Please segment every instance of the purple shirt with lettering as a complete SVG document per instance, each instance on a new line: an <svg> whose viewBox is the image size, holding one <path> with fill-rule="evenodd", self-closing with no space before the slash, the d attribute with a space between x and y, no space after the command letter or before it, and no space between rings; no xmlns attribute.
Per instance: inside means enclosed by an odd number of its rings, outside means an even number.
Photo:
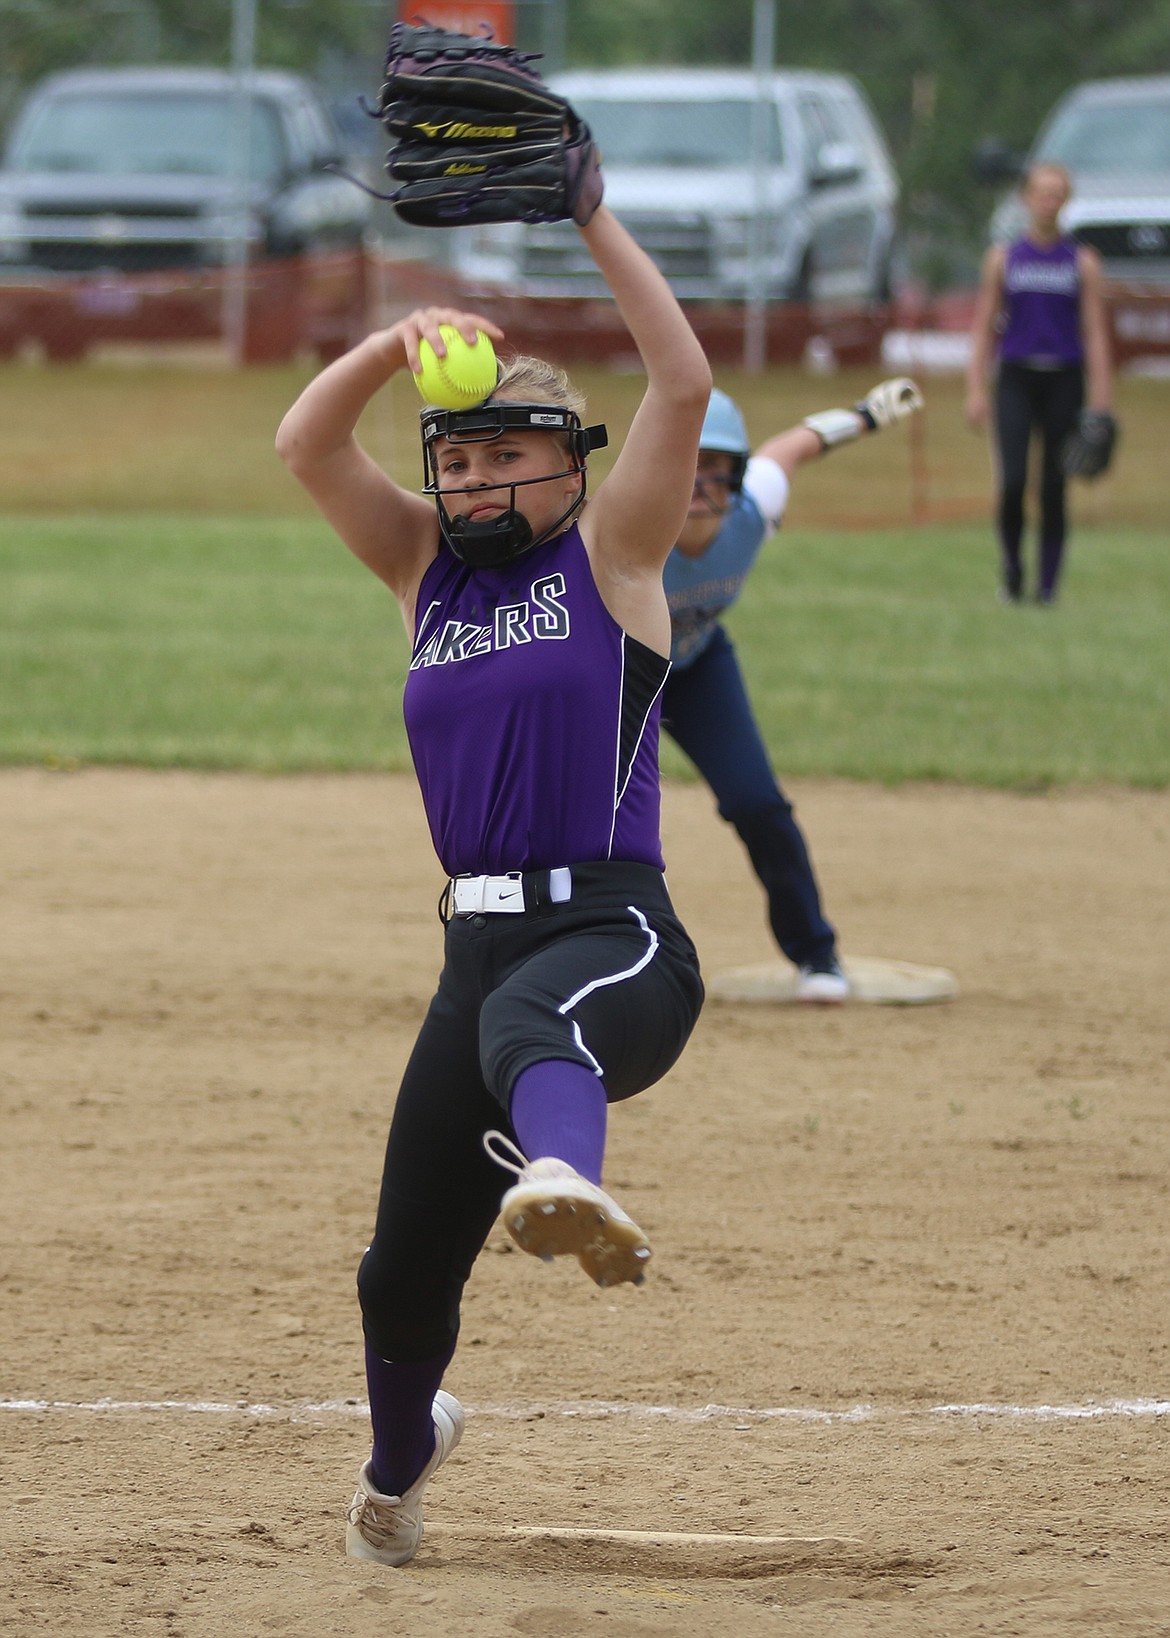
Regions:
<svg viewBox="0 0 1170 1638"><path fill-rule="evenodd" d="M502 567L471 569L444 545L419 586L415 643L403 701L407 732L436 853L449 875L550 868L609 859L645 862L661 869L658 733L661 693L670 663L623 631L602 603L577 524Z"/></svg>
<svg viewBox="0 0 1170 1638"><path fill-rule="evenodd" d="M1008 247L1005 258L1003 285L1004 326L999 351L1001 360L1044 368L1079 365L1084 357L1080 320L1080 277L1077 242L1065 237L1050 246L1040 247L1024 237Z"/></svg>

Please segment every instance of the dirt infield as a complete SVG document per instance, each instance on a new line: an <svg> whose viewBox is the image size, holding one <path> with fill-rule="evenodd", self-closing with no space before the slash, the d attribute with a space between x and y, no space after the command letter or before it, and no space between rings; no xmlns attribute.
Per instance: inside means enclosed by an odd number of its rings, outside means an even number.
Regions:
<svg viewBox="0 0 1170 1638"><path fill-rule="evenodd" d="M962 988L953 1004L913 1009L708 1005L687 1055L666 1082L615 1113L607 1181L652 1233L656 1255L646 1289L606 1292L512 1252L498 1230L475 1271L450 1386L470 1408L465 1442L429 1492L427 1542L406 1571L349 1563L341 1554L342 1518L367 1441L353 1272L369 1231L389 1105L438 965L437 874L411 780L24 772L0 773L4 912L0 950L2 1329L0 1336L0 1629L9 1634L255 1636L742 1638L754 1635L1170 1633L1167 997L1170 992L1170 808L1164 795L1114 792L1026 796L808 783L795 792L845 950L951 967ZM770 957L757 890L703 790L671 786L664 815L672 891L709 971ZM516 1534L531 1526L653 1536Z"/></svg>

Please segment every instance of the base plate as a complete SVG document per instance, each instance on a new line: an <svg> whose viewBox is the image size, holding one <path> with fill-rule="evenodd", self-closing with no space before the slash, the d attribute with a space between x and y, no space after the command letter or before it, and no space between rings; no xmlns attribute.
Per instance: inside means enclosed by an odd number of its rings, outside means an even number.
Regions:
<svg viewBox="0 0 1170 1638"><path fill-rule="evenodd" d="M955 975L946 969L881 958L854 956L842 959L842 966L851 986L849 1001L885 1005L920 1005L952 1000L959 994ZM798 973L788 962L776 961L729 969L714 975L707 983L707 998L718 1001L781 1004L797 1002Z"/></svg>

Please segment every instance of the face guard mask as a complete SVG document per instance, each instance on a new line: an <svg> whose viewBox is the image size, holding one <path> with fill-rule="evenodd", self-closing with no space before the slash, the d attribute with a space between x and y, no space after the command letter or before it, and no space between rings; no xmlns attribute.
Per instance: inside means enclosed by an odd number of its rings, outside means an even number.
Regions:
<svg viewBox="0 0 1170 1638"><path fill-rule="evenodd" d="M719 477L711 477L695 478L695 493L702 502L708 518L723 518L723 514L731 508L731 497L736 489L729 478Z"/></svg>
<svg viewBox="0 0 1170 1638"><path fill-rule="evenodd" d="M728 474L696 476L693 488L694 492L702 501L708 515L722 517L730 509L734 496L742 490L746 458L734 457L733 470Z"/></svg>
<svg viewBox="0 0 1170 1638"><path fill-rule="evenodd" d="M608 445L605 426L582 427L579 415L563 406L529 403L497 402L457 411L424 410L420 416L424 461L423 493L435 495L441 535L455 555L472 567L495 567L507 562L552 536L583 504L586 491L585 462L590 451ZM468 489L453 486L446 493L487 495L499 490L508 490L508 508L492 519L478 523L465 517L452 517L444 505L435 445L441 437L452 444L492 441L508 430L548 431L567 439L569 464L563 471L539 477ZM515 503L518 488L551 481L579 474L581 488L565 509L537 538Z"/></svg>

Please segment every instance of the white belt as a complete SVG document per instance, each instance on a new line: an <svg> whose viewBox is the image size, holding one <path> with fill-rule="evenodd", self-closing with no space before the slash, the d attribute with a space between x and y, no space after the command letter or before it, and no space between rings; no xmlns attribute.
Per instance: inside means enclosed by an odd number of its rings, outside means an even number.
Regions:
<svg viewBox="0 0 1170 1638"><path fill-rule="evenodd" d="M452 915L459 916L488 913L522 913L526 910L523 872L512 872L502 875L459 876L451 879L449 908ZM530 873L547 877L549 901L556 903L568 902L572 891L572 876L569 867L557 867L546 872Z"/></svg>

